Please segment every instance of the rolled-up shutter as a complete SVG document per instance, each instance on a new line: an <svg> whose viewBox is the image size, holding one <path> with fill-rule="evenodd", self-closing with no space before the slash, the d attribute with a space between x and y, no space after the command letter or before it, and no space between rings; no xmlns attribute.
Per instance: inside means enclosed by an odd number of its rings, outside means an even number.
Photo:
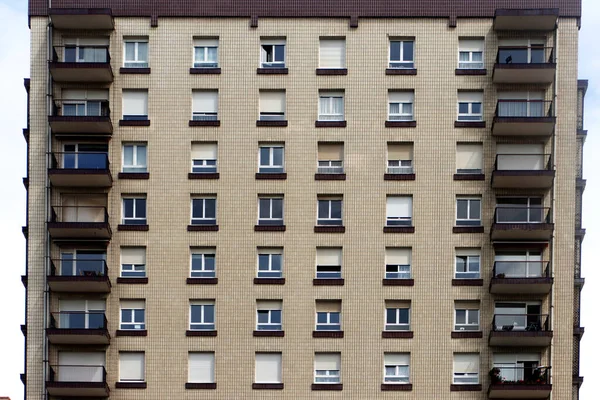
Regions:
<svg viewBox="0 0 600 400"><path fill-rule="evenodd" d="M121 264L146 264L146 249L143 247L121 247Z"/></svg>
<svg viewBox="0 0 600 400"><path fill-rule="evenodd" d="M479 373L479 354L471 353L455 353L454 356L453 369L454 367L454 373Z"/></svg>
<svg viewBox="0 0 600 400"><path fill-rule="evenodd" d="M340 370L341 358L339 353L316 353L314 361L315 370Z"/></svg>

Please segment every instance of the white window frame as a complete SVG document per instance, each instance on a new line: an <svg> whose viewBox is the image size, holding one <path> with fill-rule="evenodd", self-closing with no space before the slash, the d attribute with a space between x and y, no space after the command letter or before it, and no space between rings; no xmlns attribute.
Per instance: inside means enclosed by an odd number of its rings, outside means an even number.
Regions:
<svg viewBox="0 0 600 400"><path fill-rule="evenodd" d="M144 173L148 172L148 148L147 143L123 143L122 146L122 172L127 173ZM125 149L128 147L132 147L133 163L134 164L128 165L125 164ZM144 164L138 164L138 149L144 148L146 153L145 162Z"/></svg>
<svg viewBox="0 0 600 400"><path fill-rule="evenodd" d="M384 369L383 373L384 377L384 384L410 384L410 362L403 364L397 363L391 363L385 362L385 354L384 357ZM387 368L394 368L394 374L388 376ZM404 369L407 372L403 373Z"/></svg>
<svg viewBox="0 0 600 400"><path fill-rule="evenodd" d="M280 279L283 275L283 253L261 253L259 249L257 256L257 277L261 278ZM268 256L268 270L260 270L260 260L261 256ZM280 263L281 269L279 270L273 269L273 256L278 256L281 258ZM260 277L261 273L272 274L278 273L279 276L261 276Z"/></svg>
<svg viewBox="0 0 600 400"><path fill-rule="evenodd" d="M285 145L260 145L258 155L258 163L259 173L285 173ZM269 164L263 165L261 163L261 149L268 149L269 155ZM282 153L282 164L280 165L274 163L274 149L281 149Z"/></svg>
<svg viewBox="0 0 600 400"><path fill-rule="evenodd" d="M413 196L386 196L386 227L410 227L414 226L413 215ZM410 199L410 216L392 216L388 215L388 202L390 198L406 198ZM400 223L392 223L396 221Z"/></svg>
<svg viewBox="0 0 600 400"><path fill-rule="evenodd" d="M217 42L217 46L211 45L195 45L194 43L192 56L193 64L193 68L219 68L219 39L207 39L210 40L214 40ZM216 49L216 61L208 61L208 56L210 47ZM196 49L203 49L202 54L203 52L203 60L196 59Z"/></svg>
<svg viewBox="0 0 600 400"><path fill-rule="evenodd" d="M483 97L481 101L460 101L460 95L457 101L457 121L464 122L479 122L483 121L483 114L484 110L483 105ZM466 113L460 113L460 104L467 104L468 109ZM475 113L473 110L475 104L478 104L480 109L480 113ZM484 95L481 93L482 97Z"/></svg>
<svg viewBox="0 0 600 400"><path fill-rule="evenodd" d="M458 306L454 311L454 331L481 331L480 320L480 310L477 308L469 308ZM465 312L465 324L460 324L457 322L458 316L458 312ZM476 314L477 318L477 323L475 324L469 323L469 316L472 314Z"/></svg>
<svg viewBox="0 0 600 400"><path fill-rule="evenodd" d="M337 199L317 199L317 226L343 226L343 198ZM340 218L334 218L330 215L332 215L332 202L340 202ZM321 202L325 202L329 205L327 206L328 210L327 217L323 218L319 214Z"/></svg>
<svg viewBox="0 0 600 400"><path fill-rule="evenodd" d="M466 38L462 39L459 38L459 44L457 58L458 56L458 62L457 69L467 70L472 69L485 69L485 62L484 58L485 50L485 39L470 39ZM461 42L467 42L471 42L478 41L482 42L481 50L473 50L461 48ZM465 61L461 61L461 53L468 53L468 60ZM473 61L474 55L478 53L482 56L480 61Z"/></svg>
<svg viewBox="0 0 600 400"><path fill-rule="evenodd" d="M147 276L146 263L140 264L127 264L123 263L122 256L121 252L120 273L120 277L125 278L143 278ZM139 273L143 273L143 276L138 276L134 275L128 276L123 273ZM144 260L146 257L146 247L133 247L134 248L143 248L144 252ZM127 265L130 269L124 269ZM123 246L120 251L123 251ZM126 250L129 247L124 247Z"/></svg>
<svg viewBox="0 0 600 400"><path fill-rule="evenodd" d="M340 370L315 370L314 381L315 384L336 384L340 383Z"/></svg>
<svg viewBox="0 0 600 400"><path fill-rule="evenodd" d="M479 371L474 373L458 373L454 371L454 357L453 359L453 384L460 385L464 385L479 384L480 379L479 375ZM453 356L456 357L456 352ZM476 355L479 357L479 354Z"/></svg>
<svg viewBox="0 0 600 400"><path fill-rule="evenodd" d="M144 352L119 352L119 382L129 383L136 382L145 382L146 368L145 370L146 365L145 354ZM137 354L142 356L142 368L143 370L141 379L124 379L121 377L122 373L122 364L121 366L122 358L122 354Z"/></svg>
<svg viewBox="0 0 600 400"><path fill-rule="evenodd" d="M482 226L482 221L481 217L482 215L482 197L457 197L456 202L455 213L456 211L455 220L457 226ZM459 201L467 201L467 218L459 218L458 213L458 207ZM470 218L471 211L473 206L473 202L479 202L479 214L480 218L476 219ZM472 223L470 222L478 222L478 224Z"/></svg>
<svg viewBox="0 0 600 400"><path fill-rule="evenodd" d="M256 331L281 331L283 322L283 314L282 309L263 309L257 308L256 313ZM264 323L259 322L259 313L266 313L268 322ZM273 322L274 316L272 312L276 312L277 310L280 314L280 323Z"/></svg>
<svg viewBox="0 0 600 400"><path fill-rule="evenodd" d="M190 208L191 206L191 212L190 225L217 225L217 201L216 197L208 197L195 197L191 199ZM206 200L214 200L215 204L215 213L214 218L207 217L206 212ZM201 200L202 202L201 211L202 217L194 217L194 202Z"/></svg>
<svg viewBox="0 0 600 400"><path fill-rule="evenodd" d="M317 310L315 314L315 331L342 331L341 311L319 311ZM327 317L327 322L323 323L318 323L318 314L325 313ZM331 322L332 318L332 314L338 314L339 323ZM327 327L336 327L339 329L319 329L320 326Z"/></svg>
<svg viewBox="0 0 600 400"><path fill-rule="evenodd" d="M145 301L143 307L123 308L121 303L120 307L119 330L146 330L146 316ZM143 321L137 323L135 322L136 310L143 310ZM131 311L131 320L127 321L123 320L123 311ZM127 325L138 325L141 327L135 327L131 328L123 327Z"/></svg>
<svg viewBox="0 0 600 400"><path fill-rule="evenodd" d="M216 278L216 253L213 249L213 253L205 252L201 252L192 250L190 256L190 278ZM201 270L193 270L193 261L195 256L200 256L201 264ZM214 270L210 270L206 269L206 256L212 256L214 263ZM201 275L194 276L195 273Z"/></svg>
<svg viewBox="0 0 600 400"><path fill-rule="evenodd" d="M135 38L137 39L124 39L123 44L123 68L148 68L149 64L149 60L139 60L139 43L145 43L147 47L147 54L149 59L149 39ZM134 43L134 60L127 61L127 43Z"/></svg>
<svg viewBox="0 0 600 400"><path fill-rule="evenodd" d="M392 307L394 306L386 307L384 313L384 331L411 331L411 307ZM404 309L408 310L408 322L404 323L400 322L400 310L404 310ZM388 310L395 310L395 323L389 323L387 319L388 314ZM393 327L397 327L399 329L393 329Z"/></svg>
<svg viewBox="0 0 600 400"><path fill-rule="evenodd" d="M285 40L276 40L272 41L266 40L262 40L260 46L260 68L285 68L286 66L287 47L286 44L287 44ZM276 53L274 48L278 46L283 46L284 55L282 60L276 60L275 58ZM265 58L266 54L266 50L264 51L262 49L266 47L271 47L273 57L273 61L270 62Z"/></svg>
<svg viewBox="0 0 600 400"><path fill-rule="evenodd" d="M454 269L454 273L455 279L481 279L481 255L469 254L461 254L458 250L455 256ZM457 271L457 259L462 257L466 257L466 267L467 271L463 272ZM471 259L477 259L478 263L478 268L476 272L478 276L476 277L464 277L464 275L471 274L475 274L475 271L471 271L469 268L471 265Z"/></svg>
<svg viewBox="0 0 600 400"><path fill-rule="evenodd" d="M414 121L414 91L393 91L389 90L388 93L388 112L387 121ZM392 106L396 105L398 106L398 112L392 112ZM405 106L411 109L408 111L404 111Z"/></svg>
<svg viewBox="0 0 600 400"><path fill-rule="evenodd" d="M148 209L147 204L147 196L129 196L127 197L123 197L121 203L122 211L121 209L122 220L122 224L129 225L147 225L147 213ZM145 199L145 212L146 217L142 218L136 216L137 212L137 201L136 200L140 199ZM125 217L125 206L124 204L125 200L133 200L133 217ZM131 224L126 221L146 221L142 224Z"/></svg>
<svg viewBox="0 0 600 400"><path fill-rule="evenodd" d="M390 39L388 45L388 68L393 69L415 69L415 39ZM400 43L400 60L392 60L391 57L392 56L391 52L392 42L396 42ZM412 60L405 60L404 53L404 42L412 42L413 48Z"/></svg>
<svg viewBox="0 0 600 400"><path fill-rule="evenodd" d="M319 98L318 121L345 121L345 94L331 94L324 92L319 93ZM334 113L334 101L341 101L342 114ZM327 113L321 113L321 108L327 108Z"/></svg>
<svg viewBox="0 0 600 400"><path fill-rule="evenodd" d="M212 331L216 330L216 307L214 301L196 301L192 300L194 301L190 301L189 308L189 323L188 327L190 331ZM192 321L192 307L200 307L200 321L196 322ZM213 322L206 322L206 318L207 314L206 307L212 307L212 312Z"/></svg>
<svg viewBox="0 0 600 400"><path fill-rule="evenodd" d="M285 213L283 197L258 197L258 225L268 225L279 226L284 224L284 217ZM281 200L282 206L282 218L273 218L273 200ZM261 218L260 215L261 207L260 209L261 200L269 200L269 218ZM279 224L259 223L262 221L271 221L275 222L280 221L282 222Z"/></svg>

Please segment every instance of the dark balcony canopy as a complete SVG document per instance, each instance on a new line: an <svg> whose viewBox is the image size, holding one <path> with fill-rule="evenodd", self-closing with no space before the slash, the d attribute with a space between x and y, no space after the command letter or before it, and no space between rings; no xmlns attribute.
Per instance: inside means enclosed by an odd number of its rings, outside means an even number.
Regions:
<svg viewBox="0 0 600 400"><path fill-rule="evenodd" d="M494 22L494 28L496 31L507 30L517 31L521 30L532 31L549 31L555 28L559 14L559 9L556 8L552 9L497 9L495 13Z"/></svg>
<svg viewBox="0 0 600 400"><path fill-rule="evenodd" d="M53 27L60 30L110 30L114 29L114 24L111 8L48 8L48 15L50 15Z"/></svg>

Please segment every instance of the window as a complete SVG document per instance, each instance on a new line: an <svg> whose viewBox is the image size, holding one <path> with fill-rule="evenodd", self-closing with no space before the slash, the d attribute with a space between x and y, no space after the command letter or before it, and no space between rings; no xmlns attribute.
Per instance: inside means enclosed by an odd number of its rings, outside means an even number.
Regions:
<svg viewBox="0 0 600 400"><path fill-rule="evenodd" d="M344 171L343 165L344 165L344 143L326 143L320 142L318 145L318 173L325 174L342 174Z"/></svg>
<svg viewBox="0 0 600 400"><path fill-rule="evenodd" d="M496 209L496 223L540 223L547 220L547 210L542 207L543 199L539 197L501 197L496 199L497 204Z"/></svg>
<svg viewBox="0 0 600 400"><path fill-rule="evenodd" d="M389 68L410 69L414 69L414 39L390 39L389 48Z"/></svg>
<svg viewBox="0 0 600 400"><path fill-rule="evenodd" d="M135 278L146 277L146 247L121 247L121 277L126 278Z"/></svg>
<svg viewBox="0 0 600 400"><path fill-rule="evenodd" d="M384 383L391 384L409 384L409 377L410 353L384 353Z"/></svg>
<svg viewBox="0 0 600 400"><path fill-rule="evenodd" d="M104 276L106 273L106 250L70 250L64 249L60 255L60 276Z"/></svg>
<svg viewBox="0 0 600 400"><path fill-rule="evenodd" d="M121 310L120 329L123 330L146 330L145 319L145 300L121 300L120 305Z"/></svg>
<svg viewBox="0 0 600 400"><path fill-rule="evenodd" d="M145 382L145 353L141 352L119 352L119 382Z"/></svg>
<svg viewBox="0 0 600 400"><path fill-rule="evenodd" d="M459 39L459 56L458 69L484 69L483 55L484 43L484 39Z"/></svg>
<svg viewBox="0 0 600 400"><path fill-rule="evenodd" d="M473 353L454 353L453 362L453 384L479 384L479 354Z"/></svg>
<svg viewBox="0 0 600 400"><path fill-rule="evenodd" d="M455 279L480 279L480 249L456 249L455 266Z"/></svg>
<svg viewBox="0 0 600 400"><path fill-rule="evenodd" d="M215 330L215 302L212 300L194 300L190 302L190 330Z"/></svg>
<svg viewBox="0 0 600 400"><path fill-rule="evenodd" d="M481 143L458 143L456 152L457 174L481 174L483 171L483 147Z"/></svg>
<svg viewBox="0 0 600 400"><path fill-rule="evenodd" d="M410 308L411 304L410 301L401 301L387 300L385 303L386 308L385 315L385 331L410 331Z"/></svg>
<svg viewBox="0 0 600 400"><path fill-rule="evenodd" d="M387 211L386 226L412 226L412 197L408 196L388 196L386 208Z"/></svg>
<svg viewBox="0 0 600 400"><path fill-rule="evenodd" d="M386 248L385 271L385 279L411 279L411 266L412 250L409 248Z"/></svg>
<svg viewBox="0 0 600 400"><path fill-rule="evenodd" d="M139 90L123 89L122 94L123 101L122 108L123 120L148 120L148 90Z"/></svg>
<svg viewBox="0 0 600 400"><path fill-rule="evenodd" d="M499 39L498 44L498 62L504 64L527 64L532 63L536 64L550 62L554 61L549 56L550 48L547 53L545 46L546 41L545 38L508 38L506 39Z"/></svg>
<svg viewBox="0 0 600 400"><path fill-rule="evenodd" d="M192 212L191 225L216 225L216 198L192 198Z"/></svg>
<svg viewBox="0 0 600 400"><path fill-rule="evenodd" d="M285 51L286 39L261 39L261 61L260 68L285 68Z"/></svg>
<svg viewBox="0 0 600 400"><path fill-rule="evenodd" d="M194 38L194 57L193 68L218 68L218 52L219 38Z"/></svg>
<svg viewBox="0 0 600 400"><path fill-rule="evenodd" d="M544 367L540 366L541 358L541 353L493 353L493 365L500 370L500 376L504 382L508 384L513 383L526 384L540 378L544 381L544 383L548 382L548 367Z"/></svg>
<svg viewBox="0 0 600 400"><path fill-rule="evenodd" d="M191 250L191 267L190 278L214 278L216 275L216 259L215 254L216 252L214 248L196 248Z"/></svg>
<svg viewBox="0 0 600 400"><path fill-rule="evenodd" d="M283 197L260 197L258 201L259 209L259 214L258 225L283 225Z"/></svg>
<svg viewBox="0 0 600 400"><path fill-rule="evenodd" d="M340 198L318 197L318 206L317 225L333 226L339 226L343 225L342 218L342 199Z"/></svg>
<svg viewBox="0 0 600 400"><path fill-rule="evenodd" d="M497 154L496 159L496 170L516 170L537 171L546 169L547 167L545 162L547 158L544 154L544 144L497 144L496 149Z"/></svg>
<svg viewBox="0 0 600 400"><path fill-rule="evenodd" d="M63 144L63 152L59 153L54 153L54 156L58 157L58 162L61 167L65 169L93 169L97 170L102 169L108 169L108 144L92 143L76 143L72 144Z"/></svg>
<svg viewBox="0 0 600 400"><path fill-rule="evenodd" d="M91 351L87 352L77 351L58 351L57 375L54 378L56 382L70 382L65 385L72 385L77 387L78 383L73 382L98 382L95 384L87 384L93 387L97 385L106 385L106 377L105 373L106 359L106 355L105 351Z"/></svg>
<svg viewBox="0 0 600 400"><path fill-rule="evenodd" d="M218 147L217 143L192 143L191 148L191 157L192 161L191 170L192 173L217 173L217 159Z"/></svg>
<svg viewBox="0 0 600 400"><path fill-rule="evenodd" d="M108 90L86 90L64 89L61 93L62 108L61 115L66 116L109 116L108 98L109 94Z"/></svg>
<svg viewBox="0 0 600 400"><path fill-rule="evenodd" d="M123 161L122 172L127 173L144 173L148 171L147 162L147 143L138 143L136 144L123 144Z"/></svg>
<svg viewBox="0 0 600 400"><path fill-rule="evenodd" d="M192 93L192 120L197 121L218 121L218 90L194 90Z"/></svg>
<svg viewBox="0 0 600 400"><path fill-rule="evenodd" d="M255 383L282 383L282 353L257 353L255 355Z"/></svg>
<svg viewBox="0 0 600 400"><path fill-rule="evenodd" d="M544 91L536 91L514 92L497 92L498 103L497 112L497 117L545 117L546 116L548 102L545 101L545 95Z"/></svg>
<svg viewBox="0 0 600 400"><path fill-rule="evenodd" d="M317 248L316 259L316 279L339 279L343 276L341 275L342 261L342 248Z"/></svg>
<svg viewBox="0 0 600 400"><path fill-rule="evenodd" d="M483 97L483 92L468 92L458 91L458 114L457 121L483 121L483 113L482 109Z"/></svg>
<svg viewBox="0 0 600 400"><path fill-rule="evenodd" d="M337 301L316 301L316 331L341 331L341 302Z"/></svg>
<svg viewBox="0 0 600 400"><path fill-rule="evenodd" d="M388 91L388 98L389 107L388 112L388 121L414 121L413 109L414 97L414 91Z"/></svg>
<svg viewBox="0 0 600 400"><path fill-rule="evenodd" d="M122 199L123 207L122 214L123 216L122 223L126 225L146 225L147 223L146 215L147 199L144 197L128 197Z"/></svg>
<svg viewBox="0 0 600 400"><path fill-rule="evenodd" d="M108 56L109 38L62 38L65 44L62 61L66 63L74 63L78 62L91 63L108 63Z"/></svg>
<svg viewBox="0 0 600 400"><path fill-rule="evenodd" d="M284 173L284 145L264 144L259 146L259 173Z"/></svg>
<svg viewBox="0 0 600 400"><path fill-rule="evenodd" d="M314 364L314 383L332 384L340 383L341 381L340 367L341 363L341 357L340 353L315 353Z"/></svg>
<svg viewBox="0 0 600 400"><path fill-rule="evenodd" d="M495 331L522 331L537 332L542 331L543 322L548 322L544 315L542 315L542 306L540 301L521 302L495 302L493 326Z"/></svg>
<svg viewBox="0 0 600 400"><path fill-rule="evenodd" d="M215 354L212 352L189 352L188 357L188 383L215 383Z"/></svg>
<svg viewBox="0 0 600 400"><path fill-rule="evenodd" d="M283 253L283 249L279 248L274 249L260 248L258 250L258 267L257 278L282 278Z"/></svg>
<svg viewBox="0 0 600 400"><path fill-rule="evenodd" d="M481 198L467 198L457 197L456 202L456 226L481 226Z"/></svg>
<svg viewBox="0 0 600 400"><path fill-rule="evenodd" d="M260 104L260 108L259 119L262 121L278 121L286 119L285 113L286 103L286 94L285 90L259 90Z"/></svg>
<svg viewBox="0 0 600 400"><path fill-rule="evenodd" d="M59 306L60 313L54 315L58 323L57 327L60 329L106 329L105 318L105 313L106 307L105 300L82 300L60 299Z"/></svg>
<svg viewBox="0 0 600 400"><path fill-rule="evenodd" d="M344 92L320 91L319 94L319 110L318 121L344 121Z"/></svg>
<svg viewBox="0 0 600 400"><path fill-rule="evenodd" d="M480 319L479 302L467 301L455 301L455 316L454 331L480 331Z"/></svg>
<svg viewBox="0 0 600 400"><path fill-rule="evenodd" d="M148 38L124 38L124 68L148 68L149 64L148 63Z"/></svg>
<svg viewBox="0 0 600 400"><path fill-rule="evenodd" d="M346 47L345 38L321 38L320 41L319 64L319 68L330 69L341 69L346 68Z"/></svg>
<svg viewBox="0 0 600 400"><path fill-rule="evenodd" d="M264 330L269 331L282 331L282 301L278 300L257 300L256 330L260 331Z"/></svg>
<svg viewBox="0 0 600 400"><path fill-rule="evenodd" d="M413 167L413 143L387 143L387 174L411 174L414 172Z"/></svg>
<svg viewBox="0 0 600 400"><path fill-rule="evenodd" d="M502 252L496 250L494 268L494 277L501 275L506 278L538 278L544 276L547 271L545 270L547 263L542 260L542 252L537 250L513 251Z"/></svg>

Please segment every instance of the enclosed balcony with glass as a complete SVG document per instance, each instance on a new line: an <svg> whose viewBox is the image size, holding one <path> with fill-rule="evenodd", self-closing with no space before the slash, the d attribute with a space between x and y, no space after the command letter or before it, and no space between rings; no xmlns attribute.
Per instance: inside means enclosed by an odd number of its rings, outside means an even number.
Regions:
<svg viewBox="0 0 600 400"><path fill-rule="evenodd" d="M498 189L548 189L552 187L555 174L553 167L551 154L544 154L544 145L540 144L498 144L496 148L497 155L492 176L492 187Z"/></svg>
<svg viewBox="0 0 600 400"><path fill-rule="evenodd" d="M112 82L114 78L110 62L109 45L109 38L64 38L64 45L54 47L53 52L52 59L49 64L50 72L54 81L61 83L108 83Z"/></svg>
<svg viewBox="0 0 600 400"><path fill-rule="evenodd" d="M545 100L545 95L544 91L530 91L528 92L498 92L498 99L492 129L492 134L496 136L533 136L548 137L553 133L556 121L556 117L554 115L553 102L549 100Z"/></svg>
<svg viewBox="0 0 600 400"><path fill-rule="evenodd" d="M537 250L513 250L509 251L496 251L495 260L493 267L493 276L490 283L490 293L497 294L548 294L553 284L553 279L550 274L550 270L549 261L543 261L542 252Z"/></svg>
<svg viewBox="0 0 600 400"><path fill-rule="evenodd" d="M529 198L525 197L506 197L502 198L497 198L497 203L494 215L494 220L492 225L491 236L492 240L550 240L554 230L551 209L542 205L542 198L534 197Z"/></svg>
<svg viewBox="0 0 600 400"><path fill-rule="evenodd" d="M556 64L554 48L546 46L546 38L532 38L530 39L500 39L493 77L494 83L507 84L548 84L553 81L556 70Z"/></svg>
<svg viewBox="0 0 600 400"><path fill-rule="evenodd" d="M106 293L110 292L111 285L108 275L108 269L106 261L106 250L65 250L60 253L60 258L53 258L50 262L50 273L47 279L51 291L58 292L81 292Z"/></svg>
<svg viewBox="0 0 600 400"><path fill-rule="evenodd" d="M107 327L107 321L105 313L105 300L60 300L60 311L51 314L50 323L50 327L45 330L49 341L53 344L94 345L107 345L110 341L110 336Z"/></svg>
<svg viewBox="0 0 600 400"><path fill-rule="evenodd" d="M112 232L110 227L107 209L107 199L105 195L85 195L66 195L62 197L60 205L52 207L50 220L47 225L50 234L53 240L75 239L80 240L106 240L110 239Z"/></svg>
<svg viewBox="0 0 600 400"><path fill-rule="evenodd" d="M112 179L108 157L108 144L102 143L78 143L62 145L64 151L50 153L50 168L48 171L49 178L53 186L66 187L108 187L112 186Z"/></svg>
<svg viewBox="0 0 600 400"><path fill-rule="evenodd" d="M551 372L551 367L543 365L539 353L523 353L519 354L507 353L495 353L493 356L493 367L489 372L491 382L488 391L488 398L493 399L546 399L551 395L552 388L550 372Z"/></svg>
<svg viewBox="0 0 600 400"><path fill-rule="evenodd" d="M108 90L75 90L70 89L62 91L60 99L55 97L51 115L47 118L53 133L65 135L69 134L88 135L111 135L113 128L110 117L110 111L108 97Z"/></svg>
<svg viewBox="0 0 600 400"><path fill-rule="evenodd" d="M50 363L46 384L46 388L49 395L58 398L66 397L71 398L105 398L111 393L107 383L107 373L105 368L106 356L104 352L79 352L59 351L57 364Z"/></svg>

